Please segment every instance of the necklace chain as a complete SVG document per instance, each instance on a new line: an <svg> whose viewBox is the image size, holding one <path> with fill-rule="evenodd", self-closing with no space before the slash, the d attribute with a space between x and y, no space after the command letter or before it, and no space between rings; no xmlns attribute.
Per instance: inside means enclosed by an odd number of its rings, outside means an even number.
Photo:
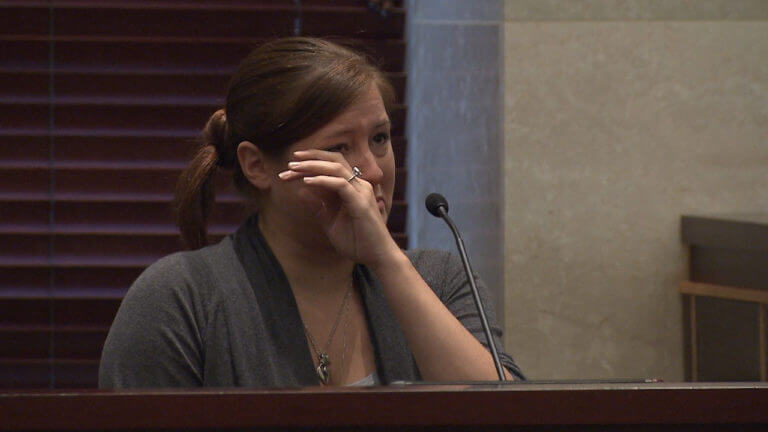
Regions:
<svg viewBox="0 0 768 432"><path fill-rule="evenodd" d="M328 349L344 314L344 312L347 308L348 300L352 290L353 283L350 284L345 293L334 323L330 332L326 340L322 350L319 349L314 339L305 324L303 325L305 333L318 359L318 365L316 369L317 374L322 384L327 385L330 380L330 374L328 367L330 364L330 358L328 355ZM342 353L342 362L343 364L346 345L346 337Z"/></svg>
<svg viewBox="0 0 768 432"><path fill-rule="evenodd" d="M344 325L344 329L342 335L342 348L341 359L339 367L339 370L344 370L345 360L345 356L347 349L347 341L348 337L349 325L351 318L350 314L346 313L344 320L345 324Z"/></svg>

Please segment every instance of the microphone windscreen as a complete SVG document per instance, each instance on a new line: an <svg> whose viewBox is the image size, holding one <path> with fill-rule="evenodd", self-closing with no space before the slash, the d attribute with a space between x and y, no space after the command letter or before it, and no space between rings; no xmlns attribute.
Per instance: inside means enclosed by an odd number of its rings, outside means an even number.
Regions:
<svg viewBox="0 0 768 432"><path fill-rule="evenodd" d="M425 198L425 203L426 207L430 214L437 217L441 216L438 210L440 206L444 207L445 212L447 213L449 208L447 201L445 197L438 193L431 193Z"/></svg>

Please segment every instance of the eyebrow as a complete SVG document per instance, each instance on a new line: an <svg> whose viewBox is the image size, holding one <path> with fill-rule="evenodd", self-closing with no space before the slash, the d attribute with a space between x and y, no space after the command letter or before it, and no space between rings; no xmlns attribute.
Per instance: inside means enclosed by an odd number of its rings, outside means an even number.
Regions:
<svg viewBox="0 0 768 432"><path fill-rule="evenodd" d="M344 128L331 133L322 138L326 139L335 138L347 134L353 131L353 128ZM383 127L391 123L390 119L386 119L372 127L375 129Z"/></svg>

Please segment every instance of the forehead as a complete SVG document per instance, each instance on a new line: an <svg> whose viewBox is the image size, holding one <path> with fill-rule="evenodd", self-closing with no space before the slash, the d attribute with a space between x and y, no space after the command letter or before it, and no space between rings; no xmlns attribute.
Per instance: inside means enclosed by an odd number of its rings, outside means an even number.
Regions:
<svg viewBox="0 0 768 432"><path fill-rule="evenodd" d="M378 89L375 85L371 85L369 89L352 103L343 111L333 119L311 135L296 142L288 149L288 154L293 151L313 148L326 142L352 135L367 135L372 129L389 125L389 119L381 96Z"/></svg>
<svg viewBox="0 0 768 432"><path fill-rule="evenodd" d="M378 89L375 85L371 85L367 91L359 97L343 111L328 123L319 129L312 137L320 138L341 133L346 131L365 130L377 126L389 120L383 101Z"/></svg>

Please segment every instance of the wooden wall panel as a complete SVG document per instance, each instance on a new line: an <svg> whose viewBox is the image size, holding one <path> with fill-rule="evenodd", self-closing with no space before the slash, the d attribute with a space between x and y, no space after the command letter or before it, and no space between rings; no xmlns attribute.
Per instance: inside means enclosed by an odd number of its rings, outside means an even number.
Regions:
<svg viewBox="0 0 768 432"><path fill-rule="evenodd" d="M212 112L222 106L229 77L240 60L253 48L268 38L298 34L331 37L351 42L371 55L383 67L394 84L400 101L404 100L405 14L400 1L384 17L362 0L235 0L213 1L177 0L153 1L128 0L0 1L0 159L0 387L94 387L101 346L125 290L148 264L182 247L172 219L171 200L176 179L195 149L195 137ZM401 103L393 112L393 136L398 174L395 200L389 225L395 239L405 247L406 204L404 200L406 142L404 136L406 109ZM232 232L246 215L241 196L232 189L229 172L217 177L217 203L209 230L214 241Z"/></svg>

